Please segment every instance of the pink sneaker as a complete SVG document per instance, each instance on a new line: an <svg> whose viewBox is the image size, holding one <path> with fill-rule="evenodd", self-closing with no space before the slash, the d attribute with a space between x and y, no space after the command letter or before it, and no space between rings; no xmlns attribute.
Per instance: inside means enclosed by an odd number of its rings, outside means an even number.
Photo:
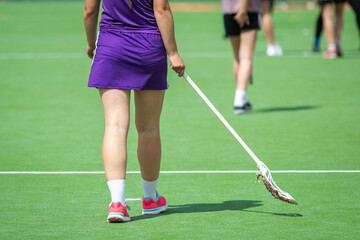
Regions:
<svg viewBox="0 0 360 240"><path fill-rule="evenodd" d="M323 52L322 57L325 59L334 59L338 56L337 55L335 48L334 50L325 50L327 51Z"/></svg>
<svg viewBox="0 0 360 240"><path fill-rule="evenodd" d="M120 202L112 202L109 207L109 211L107 220L109 223L126 222L131 220L127 211L128 207L130 211L130 209L127 205L123 206Z"/></svg>
<svg viewBox="0 0 360 240"><path fill-rule="evenodd" d="M142 214L145 215L149 215L158 214L161 212L165 211L167 208L167 203L165 198L157 193L157 198L158 199L154 200L151 198L147 199L143 199L142 204Z"/></svg>

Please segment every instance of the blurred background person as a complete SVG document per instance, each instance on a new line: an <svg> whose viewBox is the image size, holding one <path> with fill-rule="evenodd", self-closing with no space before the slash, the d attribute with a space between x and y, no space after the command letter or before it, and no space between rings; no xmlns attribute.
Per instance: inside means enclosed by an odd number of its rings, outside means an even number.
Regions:
<svg viewBox="0 0 360 240"><path fill-rule="evenodd" d="M313 49L314 52L320 52L321 33L322 33L323 28L322 9L321 10L317 19L316 26L314 42ZM359 33L359 39L360 37L360 1L358 0L347 0L347 1L350 5L354 11L356 15L356 22L358 27ZM342 53L341 48L338 47L337 50L337 56L341 56L343 55Z"/></svg>
<svg viewBox="0 0 360 240"><path fill-rule="evenodd" d="M229 39L231 43L234 55L233 64L233 70L236 84L236 88L234 102L234 114L239 114L251 112L252 107L248 99L247 92L248 83L252 74L253 62L253 57L257 35L257 32L260 28L261 14L260 16L261 9L259 0L221 0L222 6L222 12L224 16L224 24L226 35Z"/></svg>
<svg viewBox="0 0 360 240"><path fill-rule="evenodd" d="M274 1L275 0L260 0L260 2L262 13L262 19L261 23L262 25L262 29L266 38L267 42L268 43L266 52L267 56L281 56L283 55L283 51L281 47L275 41L274 30L274 26L272 18L272 12Z"/></svg>
<svg viewBox="0 0 360 240"><path fill-rule="evenodd" d="M321 8L323 26L327 43L327 50L321 55L325 59L332 59L343 56L341 45L341 37L343 29L343 20L344 0L319 0L319 4ZM335 9L335 25L333 20L334 14Z"/></svg>

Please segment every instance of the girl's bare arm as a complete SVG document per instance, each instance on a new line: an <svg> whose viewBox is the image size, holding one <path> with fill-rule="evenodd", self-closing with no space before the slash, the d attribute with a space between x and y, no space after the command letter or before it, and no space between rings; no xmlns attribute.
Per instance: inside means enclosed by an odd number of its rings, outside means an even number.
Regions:
<svg viewBox="0 0 360 240"><path fill-rule="evenodd" d="M185 69L185 65L178 52L175 38L173 17L168 0L154 0L154 12L158 27L160 31L169 59L172 68L179 76L183 76Z"/></svg>
<svg viewBox="0 0 360 240"><path fill-rule="evenodd" d="M96 33L98 21L98 17L100 4L100 0L85 0L85 3L83 17L84 24L87 40L88 46L87 44L87 49L86 51L88 56L92 59L94 55L95 45L97 36Z"/></svg>

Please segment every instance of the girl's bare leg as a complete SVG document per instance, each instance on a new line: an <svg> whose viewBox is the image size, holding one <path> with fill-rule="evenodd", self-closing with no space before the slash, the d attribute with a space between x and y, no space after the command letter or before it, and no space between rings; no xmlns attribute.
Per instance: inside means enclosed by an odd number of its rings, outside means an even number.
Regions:
<svg viewBox="0 0 360 240"><path fill-rule="evenodd" d="M257 33L257 30L251 30L247 31L243 31L239 36L228 36L232 46L234 55L233 64L234 75L235 77L236 88L234 100L234 114L240 114L245 113L251 111L251 106L248 99L246 90L252 73L252 67L253 55Z"/></svg>
<svg viewBox="0 0 360 240"><path fill-rule="evenodd" d="M145 90L141 91L135 91L135 121L138 134L138 158L140 166L142 179L150 182L157 180L159 176L161 157L160 126L160 116L162 109L165 91L163 90Z"/></svg>
<svg viewBox="0 0 360 240"><path fill-rule="evenodd" d="M341 40L342 33L343 29L343 21L344 23L343 17L344 7L344 3L335 3L335 12L336 16L335 31L335 40Z"/></svg>
<svg viewBox="0 0 360 240"><path fill-rule="evenodd" d="M228 36L229 39L231 43L233 50L234 57L233 62L233 71L234 75L235 83L237 82L237 78L239 66L240 62L239 64L240 59L239 58L240 40L240 35L236 36Z"/></svg>
<svg viewBox="0 0 360 240"><path fill-rule="evenodd" d="M107 181L115 179L125 179L126 174L127 154L126 144L129 126L129 112L130 90L109 89L99 89L103 105L105 117L105 130L103 142L102 152L105 174Z"/></svg>
<svg viewBox="0 0 360 240"><path fill-rule="evenodd" d="M273 23L271 13L271 2L269 1L261 1L260 3L262 11L262 28L263 30L268 43L268 44L273 45L275 45L273 27Z"/></svg>
<svg viewBox="0 0 360 240"><path fill-rule="evenodd" d="M245 31L240 34L240 39L239 60L240 64L238 69L236 87L237 85L237 89L241 89L245 91L247 90L247 88L252 71L253 63L253 57L255 46L256 39L257 35L257 30L248 30L250 31Z"/></svg>
<svg viewBox="0 0 360 240"><path fill-rule="evenodd" d="M325 35L327 42L328 46L331 45L335 45L335 34L333 20L333 4L325 4L323 7L323 12L322 14L323 18L323 22Z"/></svg>

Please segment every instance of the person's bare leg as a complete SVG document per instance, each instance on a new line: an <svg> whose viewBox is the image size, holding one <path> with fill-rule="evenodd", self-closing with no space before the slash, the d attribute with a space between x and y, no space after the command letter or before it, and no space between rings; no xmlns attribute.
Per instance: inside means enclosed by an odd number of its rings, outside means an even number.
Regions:
<svg viewBox="0 0 360 240"><path fill-rule="evenodd" d="M335 44L335 36L333 20L333 5L331 4L325 4L323 7L323 14L322 12L324 29L326 40L328 45L333 44Z"/></svg>
<svg viewBox="0 0 360 240"><path fill-rule="evenodd" d="M253 57L255 46L257 34L257 30L251 30L249 31L245 31L241 33L240 38L240 48L239 53L240 65L238 70L237 81L236 83L237 89L241 89L245 91L247 90L247 88L252 71L253 63Z"/></svg>
<svg viewBox="0 0 360 240"><path fill-rule="evenodd" d="M342 33L343 29L343 24L344 20L343 19L344 3L335 3L335 13L336 17L335 28L335 41L337 40L341 40Z"/></svg>
<svg viewBox="0 0 360 240"><path fill-rule="evenodd" d="M159 126L160 122L160 116L162 109L165 91L163 90L145 90L143 91L135 91L135 121L138 134L138 149L137 153L140 166L142 179L148 181L153 181L157 180L159 176L161 157L161 151L160 128Z"/></svg>
<svg viewBox="0 0 360 240"><path fill-rule="evenodd" d="M229 38L233 48L234 56L233 64L236 87L235 95L234 100L234 114L240 114L245 113L251 111L251 106L249 103L246 91L250 78L252 74L252 65L253 53L255 46L255 42L257 34L257 30L251 30L249 31L245 31L240 34L240 36L230 36Z"/></svg>
<svg viewBox="0 0 360 240"><path fill-rule="evenodd" d="M335 25L335 39L336 53L338 57L342 57L343 55L343 53L341 47L341 38L343 30L344 24L344 3L342 3L338 2L340 3L335 3L335 14L336 18Z"/></svg>
<svg viewBox="0 0 360 240"><path fill-rule="evenodd" d="M237 82L237 77L239 66L239 58L240 40L240 35L236 36L228 36L229 39L233 50L233 56L234 54L233 63L233 71L234 75L235 83Z"/></svg>
<svg viewBox="0 0 360 240"><path fill-rule="evenodd" d="M129 112L130 92L129 90L107 89L99 89L103 105L105 117L105 130L103 142L102 152L105 174L107 181L115 179L125 179L126 173L127 155L126 144L129 125Z"/></svg>
<svg viewBox="0 0 360 240"><path fill-rule="evenodd" d="M336 53L335 36L335 32L333 20L333 13L334 9L332 3L328 3L328 4L323 5L323 13L322 11L323 21L324 31L327 43L327 50L322 54L323 58L328 59L332 59L337 57Z"/></svg>
<svg viewBox="0 0 360 240"><path fill-rule="evenodd" d="M267 48L266 52L267 56L281 56L283 55L283 51L281 47L275 41L274 26L272 16L272 1L268 0L269 1L260 1L260 3L262 11L262 18L261 22L262 28L268 44L267 43Z"/></svg>
<svg viewBox="0 0 360 240"><path fill-rule="evenodd" d="M264 32L264 34L267 40L268 44L273 45L275 45L274 34L273 27L273 23L271 13L271 2L269 1L261 1L260 3L262 11L262 28Z"/></svg>
<svg viewBox="0 0 360 240"><path fill-rule="evenodd" d="M240 35L236 35L238 36L229 36L229 39L231 43L233 50L234 57L233 60L233 74L234 72L236 91L235 89L234 104L233 102L234 108L234 114L240 114L244 112L244 108L246 103L248 102L246 90L240 89L237 88L238 75L239 71L240 63L240 54L239 56L240 48Z"/></svg>
<svg viewBox="0 0 360 240"><path fill-rule="evenodd" d="M335 13L336 17L335 28L335 37L336 53L338 57L342 57L343 55L343 53L341 47L341 40L343 29L343 25L344 19L343 15L344 9L344 3L342 3L338 2L340 3L335 3Z"/></svg>

